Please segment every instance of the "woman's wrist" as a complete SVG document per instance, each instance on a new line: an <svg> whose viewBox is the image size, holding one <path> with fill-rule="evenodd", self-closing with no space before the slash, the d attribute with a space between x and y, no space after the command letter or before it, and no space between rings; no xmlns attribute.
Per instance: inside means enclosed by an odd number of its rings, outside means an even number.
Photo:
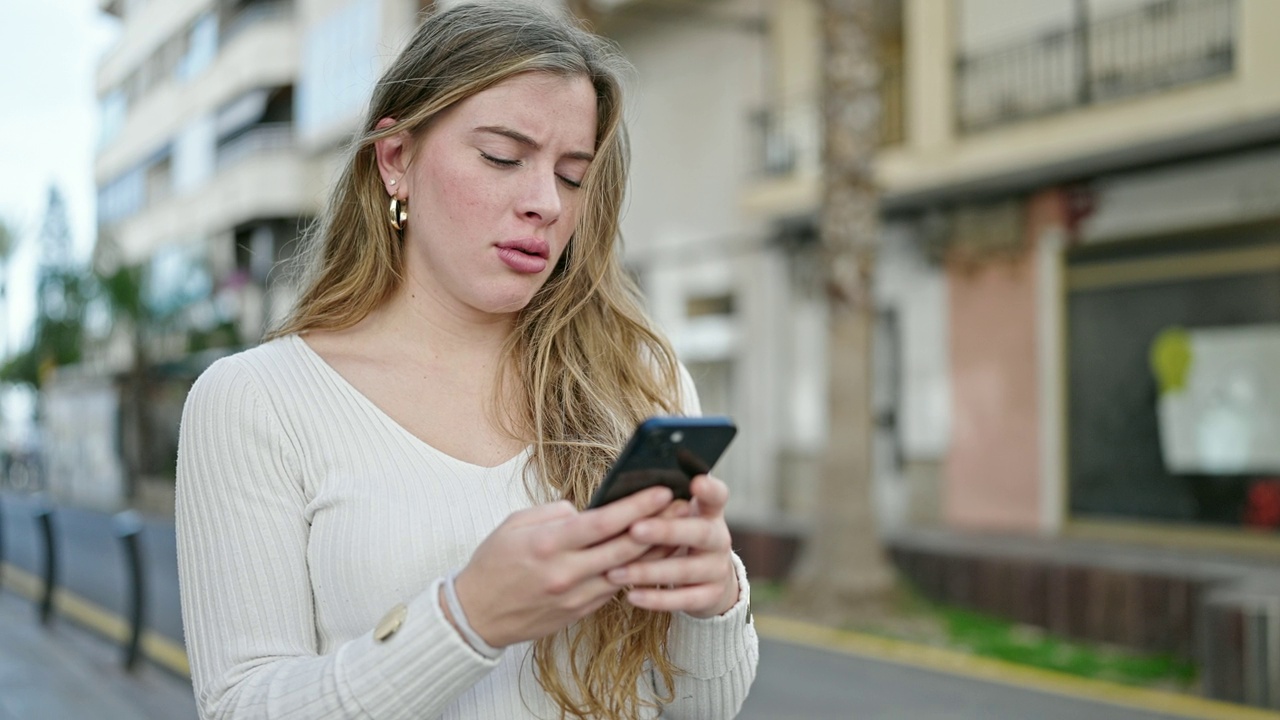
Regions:
<svg viewBox="0 0 1280 720"><path fill-rule="evenodd" d="M470 646L479 654L490 659L495 659L501 655L503 648L490 645L471 625L458 597L455 582L458 573L453 573L445 578L441 584L437 600L445 617L463 639Z"/></svg>

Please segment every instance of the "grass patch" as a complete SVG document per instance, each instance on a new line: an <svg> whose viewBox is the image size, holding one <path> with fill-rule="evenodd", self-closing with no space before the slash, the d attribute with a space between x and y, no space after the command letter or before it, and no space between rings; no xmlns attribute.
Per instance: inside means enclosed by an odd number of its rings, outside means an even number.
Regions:
<svg viewBox="0 0 1280 720"><path fill-rule="evenodd" d="M1196 675L1195 665L1167 655L1144 654L1108 646L1066 640L1052 636L1038 629L963 610L938 608L938 612L947 627L949 642L953 647L976 655L1083 677L1139 686L1157 686L1169 689L1187 690L1193 685Z"/></svg>
<svg viewBox="0 0 1280 720"><path fill-rule="evenodd" d="M750 603L755 610L766 609L782 600L786 591L786 584L773 580L750 581Z"/></svg>
<svg viewBox="0 0 1280 720"><path fill-rule="evenodd" d="M1194 692L1197 674L1195 665L1166 654L1150 654L1104 644L1070 640L1053 635L1042 629L958 608L939 605L928 600L907 583L897 583L881 604L851 610L844 620L832 623L830 618L807 617L810 621L831 623L852 631L949 649L974 655L1081 677L1168 691ZM804 617L805 613L788 604L787 585L777 582L752 582L752 606L765 612L778 611L794 617Z"/></svg>

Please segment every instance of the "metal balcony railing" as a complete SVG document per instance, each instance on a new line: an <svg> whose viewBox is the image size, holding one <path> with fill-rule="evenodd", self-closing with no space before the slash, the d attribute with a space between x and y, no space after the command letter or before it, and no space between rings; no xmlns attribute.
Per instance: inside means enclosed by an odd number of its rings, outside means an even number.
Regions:
<svg viewBox="0 0 1280 720"><path fill-rule="evenodd" d="M295 143L293 122L275 122L255 125L219 145L216 154L216 166L220 170L230 166L248 157L268 152L293 148Z"/></svg>
<svg viewBox="0 0 1280 720"><path fill-rule="evenodd" d="M971 132L1085 105L1147 93L1231 74L1235 64L1236 28L1236 0L1158 0L1147 5L977 55L960 58L957 63L957 110L960 129Z"/></svg>

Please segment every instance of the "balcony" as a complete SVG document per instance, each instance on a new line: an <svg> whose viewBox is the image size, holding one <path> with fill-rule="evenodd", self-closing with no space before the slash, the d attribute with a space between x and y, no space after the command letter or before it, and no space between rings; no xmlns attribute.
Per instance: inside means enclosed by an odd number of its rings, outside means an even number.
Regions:
<svg viewBox="0 0 1280 720"><path fill-rule="evenodd" d="M1236 0L1159 0L1138 8L1091 21L1081 21L1072 26L1040 37L960 59L957 63L957 111L960 130L969 133L1091 105L1160 91L1231 75L1236 67Z"/></svg>
<svg viewBox="0 0 1280 720"><path fill-rule="evenodd" d="M147 258L158 248L184 238L209 237L261 218L308 217L318 213L320 200L323 196L326 176L318 161L306 158L295 152L250 152L235 149L232 162L220 160L228 163L198 192L172 196L165 202L147 204L134 214L115 225L112 231L126 260L132 262ZM240 147L262 141L268 134L245 133Z"/></svg>
<svg viewBox="0 0 1280 720"><path fill-rule="evenodd" d="M230 42L223 40L211 64L196 81L185 83L172 82L161 86L126 111L111 141L103 145L97 159L95 172L100 183L123 173L149 154L159 143L184 131L189 125L255 88L291 86L298 74L299 54L297 33L292 22L271 19L260 15L256 21L244 26Z"/></svg>
<svg viewBox="0 0 1280 720"><path fill-rule="evenodd" d="M272 122L254 125L241 133L220 143L216 152L216 167L220 171L239 163L245 159L256 155L291 150L296 146L293 122Z"/></svg>

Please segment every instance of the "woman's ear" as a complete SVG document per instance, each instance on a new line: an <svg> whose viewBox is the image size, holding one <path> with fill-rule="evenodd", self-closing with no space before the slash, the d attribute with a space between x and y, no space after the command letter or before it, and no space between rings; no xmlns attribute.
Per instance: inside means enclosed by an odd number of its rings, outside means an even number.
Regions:
<svg viewBox="0 0 1280 720"><path fill-rule="evenodd" d="M402 131L375 141L375 153L380 175L388 195L407 199L408 192L404 185L411 152L409 145L410 135L407 131ZM394 119L387 117L381 119L374 128L380 132L397 124Z"/></svg>

